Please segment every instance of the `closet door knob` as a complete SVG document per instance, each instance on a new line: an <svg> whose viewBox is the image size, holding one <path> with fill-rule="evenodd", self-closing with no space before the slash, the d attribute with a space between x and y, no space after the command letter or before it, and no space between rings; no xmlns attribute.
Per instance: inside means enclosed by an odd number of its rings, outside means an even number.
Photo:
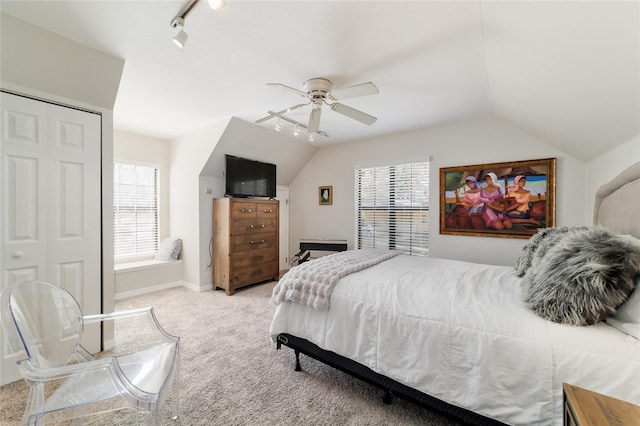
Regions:
<svg viewBox="0 0 640 426"><path fill-rule="evenodd" d="M12 256L15 260L16 259L22 258L24 256L24 252L22 251L17 251L12 254Z"/></svg>

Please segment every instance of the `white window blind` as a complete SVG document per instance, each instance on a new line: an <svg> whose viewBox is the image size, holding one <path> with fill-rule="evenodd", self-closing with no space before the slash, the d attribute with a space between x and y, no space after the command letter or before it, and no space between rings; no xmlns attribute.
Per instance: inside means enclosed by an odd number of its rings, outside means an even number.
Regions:
<svg viewBox="0 0 640 426"><path fill-rule="evenodd" d="M429 162L417 163L368 168L356 169L356 187L357 233L356 238L358 248L380 248L396 250L413 255L428 255L429 235Z"/></svg>
<svg viewBox="0 0 640 426"><path fill-rule="evenodd" d="M153 254L157 251L158 243L158 184L159 168L121 163L114 163L114 250L116 258L128 257Z"/></svg>

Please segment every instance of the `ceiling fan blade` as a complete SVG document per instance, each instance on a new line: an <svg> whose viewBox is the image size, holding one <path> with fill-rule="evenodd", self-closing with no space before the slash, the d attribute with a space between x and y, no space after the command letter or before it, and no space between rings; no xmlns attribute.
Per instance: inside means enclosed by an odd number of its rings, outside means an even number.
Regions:
<svg viewBox="0 0 640 426"><path fill-rule="evenodd" d="M309 119L308 132L311 133L316 133L319 131L319 127L321 114L321 108L319 107L314 107L311 112L310 115Z"/></svg>
<svg viewBox="0 0 640 426"><path fill-rule="evenodd" d="M271 113L267 116L255 121L256 124L259 124L269 120L276 117L279 117L294 110L305 106L309 104L310 103L307 103L303 104L299 104L285 109L281 111Z"/></svg>
<svg viewBox="0 0 640 426"><path fill-rule="evenodd" d="M278 88L287 90L296 94L303 97L307 97L307 93L297 89L278 83L267 83L268 86L270 86Z"/></svg>
<svg viewBox="0 0 640 426"><path fill-rule="evenodd" d="M336 102L330 105L332 110L339 113L356 120L368 125L372 125L378 119L375 117L358 110L340 103Z"/></svg>
<svg viewBox="0 0 640 426"><path fill-rule="evenodd" d="M346 99L349 98L379 94L378 88L371 82L366 82L368 83L364 83L343 88L338 89L331 92L331 97L336 100Z"/></svg>

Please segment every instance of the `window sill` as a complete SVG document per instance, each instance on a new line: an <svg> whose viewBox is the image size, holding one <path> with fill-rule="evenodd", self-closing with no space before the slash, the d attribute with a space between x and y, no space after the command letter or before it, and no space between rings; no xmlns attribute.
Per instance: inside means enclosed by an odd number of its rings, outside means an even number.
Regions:
<svg viewBox="0 0 640 426"><path fill-rule="evenodd" d="M114 265L114 271L116 274L156 268L178 264L182 264L182 260L180 259L173 261L166 261L158 260L150 259L152 260L147 260L132 262L122 263Z"/></svg>

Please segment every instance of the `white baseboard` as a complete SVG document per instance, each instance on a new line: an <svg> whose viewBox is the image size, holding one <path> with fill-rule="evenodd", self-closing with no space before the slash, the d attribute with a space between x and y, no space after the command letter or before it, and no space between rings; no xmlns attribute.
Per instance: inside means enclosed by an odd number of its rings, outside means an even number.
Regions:
<svg viewBox="0 0 640 426"><path fill-rule="evenodd" d="M115 295L115 300L118 300L140 295L175 287L181 286L189 289L195 292L202 292L211 291L213 287L212 283L202 285L198 285L194 284L184 281L175 281L173 282L165 283L153 286L145 287L140 289L117 293Z"/></svg>
<svg viewBox="0 0 640 426"><path fill-rule="evenodd" d="M193 291L198 292L203 292L210 291L214 288L213 287L212 283L198 285L194 284L184 281L182 281L181 285Z"/></svg>
<svg viewBox="0 0 640 426"><path fill-rule="evenodd" d="M111 339L106 341L105 341L103 345L103 351L108 351L115 348L116 346L116 344L115 339Z"/></svg>
<svg viewBox="0 0 640 426"><path fill-rule="evenodd" d="M139 289L124 292L116 293L115 296L115 300L118 300L149 293L170 288L182 286L184 282L182 281L175 281L173 282L165 283L157 285L146 287Z"/></svg>

